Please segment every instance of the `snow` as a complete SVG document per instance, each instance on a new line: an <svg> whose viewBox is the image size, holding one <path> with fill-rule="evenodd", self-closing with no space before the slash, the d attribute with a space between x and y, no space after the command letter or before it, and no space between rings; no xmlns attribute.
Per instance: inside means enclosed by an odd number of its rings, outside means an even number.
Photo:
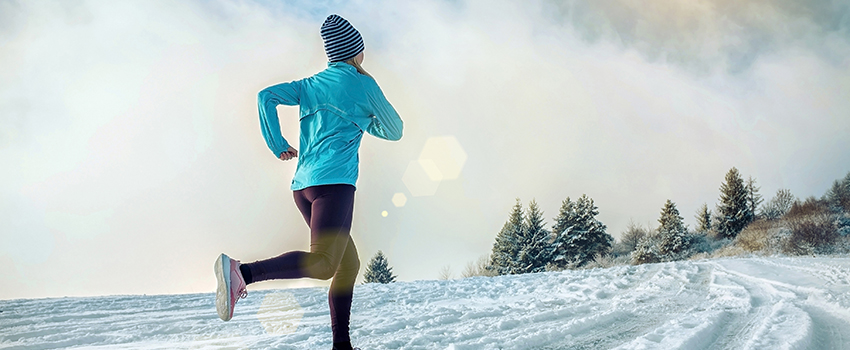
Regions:
<svg viewBox="0 0 850 350"><path fill-rule="evenodd" d="M358 285L355 291L351 332L354 345L365 349L850 349L850 258L836 257L799 258L777 257L750 257L664 263L596 269L439 281L422 281ZM239 302L233 319L227 323L217 319L213 293L184 295L118 296L0 301L0 349L331 349L326 289L250 290L248 298Z"/></svg>

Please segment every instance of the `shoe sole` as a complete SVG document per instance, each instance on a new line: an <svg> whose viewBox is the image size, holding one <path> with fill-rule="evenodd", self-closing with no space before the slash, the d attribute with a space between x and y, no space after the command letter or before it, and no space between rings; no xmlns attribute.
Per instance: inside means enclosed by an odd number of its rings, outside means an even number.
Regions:
<svg viewBox="0 0 850 350"><path fill-rule="evenodd" d="M216 261L214 267L215 273L217 280L216 303L216 307L218 315L223 321L227 321L231 319L232 314L231 309L229 292L230 288L229 282L230 280L230 259L225 254L221 254Z"/></svg>

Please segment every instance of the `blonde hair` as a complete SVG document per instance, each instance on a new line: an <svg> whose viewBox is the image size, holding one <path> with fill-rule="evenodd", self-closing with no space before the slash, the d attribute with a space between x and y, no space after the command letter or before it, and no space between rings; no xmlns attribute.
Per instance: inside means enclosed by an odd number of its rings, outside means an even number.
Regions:
<svg viewBox="0 0 850 350"><path fill-rule="evenodd" d="M361 65L356 62L355 58L352 58L344 62L355 67L359 73L367 76L374 79L368 72L363 69Z"/></svg>

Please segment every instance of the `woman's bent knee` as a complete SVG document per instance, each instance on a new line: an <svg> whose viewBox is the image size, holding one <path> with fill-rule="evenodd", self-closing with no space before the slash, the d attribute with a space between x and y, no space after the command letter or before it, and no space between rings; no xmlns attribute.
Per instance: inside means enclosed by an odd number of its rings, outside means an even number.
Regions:
<svg viewBox="0 0 850 350"><path fill-rule="evenodd" d="M310 260L305 269L308 273L309 277L322 280L329 280L334 276L336 269L327 257L313 255Z"/></svg>

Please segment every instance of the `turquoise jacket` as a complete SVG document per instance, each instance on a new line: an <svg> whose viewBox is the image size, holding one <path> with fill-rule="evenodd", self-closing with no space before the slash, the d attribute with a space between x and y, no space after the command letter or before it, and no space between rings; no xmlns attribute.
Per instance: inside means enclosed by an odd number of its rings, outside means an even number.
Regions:
<svg viewBox="0 0 850 350"><path fill-rule="evenodd" d="M357 184L359 159L358 151L364 130L379 138L396 141L402 137L403 122L395 110L385 97L374 79L358 73L355 67L343 62L329 62L328 68L308 78L272 86L259 92L258 99L260 122L262 133L270 150L278 157L291 146L282 136L276 106L281 105L300 105L300 143L297 167L291 185L291 190L299 190L311 186L331 184Z"/></svg>

